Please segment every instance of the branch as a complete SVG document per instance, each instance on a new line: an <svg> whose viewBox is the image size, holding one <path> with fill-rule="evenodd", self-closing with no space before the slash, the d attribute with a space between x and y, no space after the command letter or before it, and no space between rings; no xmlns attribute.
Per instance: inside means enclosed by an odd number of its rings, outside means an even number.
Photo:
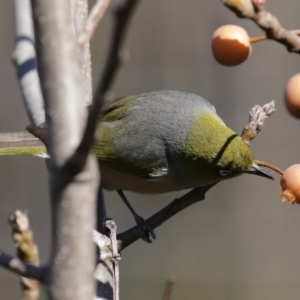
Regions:
<svg viewBox="0 0 300 300"><path fill-rule="evenodd" d="M116 223L112 220L108 218L105 222L105 225L109 232L111 246L113 270L113 288L114 300L119 300L119 282L120 284L119 277L119 262L121 259L120 255L118 251L117 232L117 227Z"/></svg>
<svg viewBox="0 0 300 300"><path fill-rule="evenodd" d="M165 300L171 300L171 297L175 282L174 278L172 277L170 277L166 279L165 283L165 287L163 297L162 299Z"/></svg>
<svg viewBox="0 0 300 300"><path fill-rule="evenodd" d="M97 0L96 4L93 6L89 15L83 31L79 37L78 42L80 45L84 45L88 43L91 39L95 31L97 26L102 19L111 2L111 0Z"/></svg>
<svg viewBox="0 0 300 300"><path fill-rule="evenodd" d="M300 38L295 31L290 31L285 29L280 23L276 17L269 12L264 9L264 0L243 0L239 1L233 0L222 0L223 4L235 13L237 17L242 18L246 18L251 20L255 22L261 29L265 31L267 38L274 40L286 46L289 52L300 53Z"/></svg>
<svg viewBox="0 0 300 300"><path fill-rule="evenodd" d="M39 281L40 282L45 283L47 278L48 273L48 269L44 267L38 267L28 263L23 262L19 259L3 252L0 249L0 265L1 265L7 269L21 276L22 276L35 279Z"/></svg>
<svg viewBox="0 0 300 300"><path fill-rule="evenodd" d="M49 132L49 151L52 160L48 160L50 173L50 188L52 211L52 224L53 244L50 274L48 289L53 300L61 299L70 300L92 299L94 295L94 282L93 278L94 260L94 247L91 234L95 221L96 197L100 180L97 159L91 154L85 153L86 159L80 170L69 162L81 141L87 118L87 112L83 107L82 100L85 96L85 89L81 66L81 61L76 42L78 38L74 32L71 9L75 1L63 0L31 0L34 13L41 81L45 101L47 121Z"/></svg>
<svg viewBox="0 0 300 300"><path fill-rule="evenodd" d="M41 89L40 82L37 70L36 54L35 49L35 41L32 20L32 14L30 0L15 0L15 26L16 42L15 49L12 56L16 69L18 75L19 83L24 103L30 122L36 125L39 125L45 122L45 117L44 102Z"/></svg>
<svg viewBox="0 0 300 300"><path fill-rule="evenodd" d="M89 115L83 138L77 150L74 160L79 161L75 158L79 155L85 161L85 154L87 149L90 149L94 141L94 136L96 128L98 124L98 120L101 109L104 102L122 61L121 56L122 49L129 22L133 12L140 0L127 0L116 9L115 10L115 21L109 53L101 79L93 99L93 105L91 106Z"/></svg>
<svg viewBox="0 0 300 300"><path fill-rule="evenodd" d="M22 260L24 263L28 263L37 266L40 264L39 259L39 255L38 248L33 239L33 233L30 228L29 224L29 220L26 212L22 212L18 210L9 215L9 223L12 228L12 237L16 250L18 258ZM22 300L35 300L39 299L40 294L39 287L39 282L35 280L24 277L21 276L22 296Z"/></svg>
<svg viewBox="0 0 300 300"><path fill-rule="evenodd" d="M249 145L251 140L256 137L259 132L260 132L263 125L266 119L272 114L276 111L275 106L275 102L273 99L271 102L264 105L265 106L256 105L250 110L249 115L249 122L244 128L241 137L244 142L248 145Z"/></svg>
<svg viewBox="0 0 300 300"><path fill-rule="evenodd" d="M75 35L73 36L76 47L79 54L80 65L82 74L82 83L84 87L84 97L81 102L82 106L86 106L91 105L92 101L92 94L91 61L90 46L88 42L84 45L79 45L77 41L79 36L82 32L87 20L88 12L88 0L83 1L79 0L72 0L71 2L72 16L73 26L75 30Z"/></svg>
<svg viewBox="0 0 300 300"><path fill-rule="evenodd" d="M89 114L83 137L76 151L69 161L70 165L77 167L73 172L78 172L85 163L87 156L93 144L96 130L99 120L99 115L102 107L110 88L122 62L121 55L123 45L128 26L133 12L140 0L127 0L116 9L115 10L115 23L112 36L111 45L105 67L95 94L93 98L93 105L90 107Z"/></svg>
<svg viewBox="0 0 300 300"><path fill-rule="evenodd" d="M211 188L218 183L214 183L207 186L201 187L194 189L180 198L173 201L168 205L164 208L146 220L147 224L153 229L157 228L159 226L166 221L175 215L189 206L197 202L201 201L205 199L205 195ZM119 251L121 251L136 241L140 238L140 229L136 226L122 233L118 234L117 238L119 242Z"/></svg>
<svg viewBox="0 0 300 300"><path fill-rule="evenodd" d="M93 238L95 243L98 247L98 252L99 254L97 258L97 265L94 274L94 278L96 279L97 283L96 291L97 299L113 299L114 293L114 278L113 280L114 274L114 269L112 261L113 257L110 238L103 234L94 230L93 233Z"/></svg>
<svg viewBox="0 0 300 300"><path fill-rule="evenodd" d="M114 11L114 24L108 57L106 61L106 64L95 94L94 99L94 105L98 102L102 103L103 100L110 90L118 70L123 62L125 57L125 50L123 47L125 39L126 34L130 23L131 18L137 6L140 2L140 0L125 0L123 4L119 5Z"/></svg>

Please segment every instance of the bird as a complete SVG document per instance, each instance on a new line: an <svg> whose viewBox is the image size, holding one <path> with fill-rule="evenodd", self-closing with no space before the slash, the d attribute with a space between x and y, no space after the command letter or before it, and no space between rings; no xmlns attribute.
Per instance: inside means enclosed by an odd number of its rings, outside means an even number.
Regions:
<svg viewBox="0 0 300 300"><path fill-rule="evenodd" d="M116 190L126 203L126 198L123 191L129 191L141 194L158 194L195 188L208 185L244 174L252 174L273 179L264 169L256 164L251 150L238 134L228 127L217 114L214 106L200 96L190 93L168 90L163 90L109 100L104 104L97 129L96 136L92 150L99 162L101 173L101 186L107 190ZM37 138L29 132L20 132L18 133L0 134L0 155L32 155L44 157L48 154L45 145Z"/></svg>

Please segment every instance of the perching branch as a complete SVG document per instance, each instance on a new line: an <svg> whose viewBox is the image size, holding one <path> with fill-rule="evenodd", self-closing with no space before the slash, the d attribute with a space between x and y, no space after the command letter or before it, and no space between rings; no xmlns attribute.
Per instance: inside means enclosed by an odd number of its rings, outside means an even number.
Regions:
<svg viewBox="0 0 300 300"><path fill-rule="evenodd" d="M207 186L196 188L186 194L180 198L173 201L168 205L158 212L146 220L147 224L153 229L157 228L159 226L175 215L189 206L197 202L201 201L205 199L205 195L211 188L218 183L214 183ZM122 233L118 234L117 238L119 242L119 251L121 251L136 241L140 238L140 229L136 226Z"/></svg>
<svg viewBox="0 0 300 300"><path fill-rule="evenodd" d="M10 215L8 220L12 230L12 238L16 249L17 257L25 263L33 264L31 265L39 266L39 253L37 245L34 243L33 234L30 228L29 223L27 212L22 212L18 210L11 214ZM39 299L40 294L39 287L39 281L35 280L21 276L22 298L24 300L35 300Z"/></svg>
<svg viewBox="0 0 300 300"><path fill-rule="evenodd" d="M47 268L43 267L38 267L28 263L26 263L22 261L18 258L12 256L0 250L0 265L1 265L7 269L21 276L27 277L29 278L33 278L39 281L40 282L45 283L47 278L48 272Z"/></svg>
<svg viewBox="0 0 300 300"><path fill-rule="evenodd" d="M205 199L205 195L208 190L213 187L216 183L207 186L194 189L182 197L178 199L176 199L160 211L151 217L146 220L147 224L153 229L154 229L182 210L191 205L197 202ZM265 120L272 114L276 111L275 106L275 102L274 100L262 106L257 105L253 107L249 113L249 123L245 127L242 134L242 138L245 143L249 144L252 139L259 133L263 125ZM134 242L140 238L140 233L137 226L136 226L118 235L118 239L120 243L120 251L127 247ZM260 165L265 162L257 161Z"/></svg>
<svg viewBox="0 0 300 300"><path fill-rule="evenodd" d="M41 89L40 82L37 70L37 66L35 48L35 40L33 28L32 15L30 0L15 0L15 18L16 40L15 49L12 56L18 76L21 91L24 103L30 122L36 125L39 125L45 122L45 117L44 102Z"/></svg>
<svg viewBox="0 0 300 300"><path fill-rule="evenodd" d="M255 22L261 29L265 31L267 38L274 40L286 46L286 47L289 52L300 53L300 38L295 31L290 31L284 28L280 23L276 17L269 12L264 9L265 0L243 0L239 1L233 0L222 0L223 4L235 13L237 17L242 18L246 18L251 20Z"/></svg>

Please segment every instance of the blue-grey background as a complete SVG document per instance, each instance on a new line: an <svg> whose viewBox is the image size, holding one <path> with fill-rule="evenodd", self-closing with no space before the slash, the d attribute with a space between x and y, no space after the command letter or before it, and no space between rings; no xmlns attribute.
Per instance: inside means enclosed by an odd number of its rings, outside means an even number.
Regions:
<svg viewBox="0 0 300 300"><path fill-rule="evenodd" d="M299 281L300 271L300 206L280 203L280 193L279 176L274 173L275 181L248 175L221 183L208 193L206 200L187 209L156 230L157 240L151 245L139 241L122 253L121 274L121 299L161 299L165 278L172 275L177 279L172 300L187 299L224 300L299 299L300 289ZM252 56L242 65L229 68L221 66L214 61L210 48L211 35L218 26L228 23L239 24L246 28L251 36L263 34L251 21L237 19L220 1L180 0L143 0L136 11L127 42L131 58L122 69L115 83L115 97L163 89L174 89L198 94L210 100L226 123L239 133L247 122L249 109L256 104L264 104L275 98L278 110L266 123L262 131L251 145L256 158L274 163L284 169L290 165L299 162L299 136L300 122L288 115L283 102L283 89L288 78L299 71L299 55L289 54L281 44L268 41L254 45ZM47 262L50 246L48 179L43 159L24 157L1 157L0 162L0 248L10 253L14 252L7 220L8 213L16 209L28 209L33 230L40 249L42 262ZM0 5L0 102L0 132L23 130L28 123L22 104L14 69L10 59L14 44L13 1L1 0ZM286 28L299 29L300 4L298 0L267 1L267 9L274 13ZM107 48L111 19L107 14L92 43L93 71L95 84L100 73ZM168 194L160 196L142 196L126 193L138 212L147 217L168 203L180 194ZM109 215L117 221L120 231L127 229L134 224L131 216L115 193L107 193ZM20 299L20 291L17 277L0 268L0 300Z"/></svg>

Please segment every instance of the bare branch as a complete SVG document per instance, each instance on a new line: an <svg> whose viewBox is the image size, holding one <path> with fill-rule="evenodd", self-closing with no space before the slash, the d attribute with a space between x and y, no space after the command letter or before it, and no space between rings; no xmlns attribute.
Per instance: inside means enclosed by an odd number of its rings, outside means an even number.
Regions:
<svg viewBox="0 0 300 300"><path fill-rule="evenodd" d="M171 300L171 296L173 289L175 281L173 277L169 277L166 281L165 284L165 288L163 298L163 300Z"/></svg>
<svg viewBox="0 0 300 300"><path fill-rule="evenodd" d="M105 101L114 80L122 62L121 55L121 49L122 49L130 19L136 7L140 0L124 0L124 3L119 6L115 11L115 21L110 46L110 48L102 76L93 99L93 104L90 111L88 120L84 135L80 145L78 148L77 155L84 153L85 149L90 148L94 140L95 129L98 124L98 118L104 101ZM110 257L111 251L105 251L100 247L100 257L94 275L97 280L97 297L104 297L107 299L112 299L114 295L119 294L113 291L115 286L113 277L114 271L114 266ZM105 209L105 205L102 191L99 191L97 212L98 216L98 230L103 233L102 221L106 215Z"/></svg>
<svg viewBox="0 0 300 300"><path fill-rule="evenodd" d="M121 259L120 255L118 251L117 232L117 228L116 224L113 220L109 219L105 220L105 225L109 232L111 244L112 253L113 273L113 288L114 300L119 300L119 282L120 284L119 275L119 262Z"/></svg>
<svg viewBox="0 0 300 300"><path fill-rule="evenodd" d="M12 228L12 237L16 250L18 258L22 260L23 262L33 264L31 265L39 266L39 253L38 248L33 239L33 233L30 228L29 224L29 220L26 212L21 212L20 209L9 215L9 223ZM40 294L39 287L39 281L31 279L25 277L21 277L22 295L22 300L35 300L39 299Z"/></svg>
<svg viewBox="0 0 300 300"><path fill-rule="evenodd" d="M107 232L106 228L104 226L104 220L107 219L106 207L105 202L103 191L103 190L100 185L100 187L98 192L97 207L97 231L103 234L106 234Z"/></svg>
<svg viewBox="0 0 300 300"><path fill-rule="evenodd" d="M32 14L30 0L15 0L14 3L15 3L16 43L15 49L12 55L15 65L19 80L20 87L24 102L30 122L36 125L42 124L45 120L44 100L43 99L37 68L35 48L35 42L32 19Z"/></svg>
<svg viewBox="0 0 300 300"><path fill-rule="evenodd" d="M96 291L97 299L113 299L114 292L113 290L114 282L113 278L114 270L112 261L113 257L111 246L111 242L110 238L103 234L94 230L93 233L93 237L94 241L98 247L99 251L98 250L99 256L97 259L97 265L94 273L94 277L97 282L97 289Z"/></svg>
<svg viewBox="0 0 300 300"><path fill-rule="evenodd" d="M115 10L115 25L113 31L111 45L105 67L99 84L93 99L93 104L90 108L87 124L81 141L76 151L70 160L70 163L74 166L77 162L77 168L80 169L85 162L88 152L93 144L96 128L98 124L98 120L101 109L104 102L122 61L121 56L121 49L122 49L129 22L133 12L140 0L127 0Z"/></svg>
<svg viewBox="0 0 300 300"><path fill-rule="evenodd" d="M103 99L109 92L118 70L123 62L125 57L124 54L126 53L123 47L128 27L132 16L140 0L125 0L123 4L122 4L114 10L114 24L109 52L105 67L100 81L97 88L94 98L94 105L98 102L102 103Z"/></svg>
<svg viewBox="0 0 300 300"><path fill-rule="evenodd" d="M43 283L45 283L47 278L48 270L47 268L43 267L39 267L23 262L19 259L15 257L9 255L0 250L0 265L17 274L24 277L33 278Z"/></svg>
<svg viewBox="0 0 300 300"><path fill-rule="evenodd" d="M93 277L97 280L97 297L101 299L110 299L119 300L119 262L121 259L120 255L118 251L119 247L119 243L117 240L117 227L114 221L108 218L109 219L104 220L104 226L109 235L109 237L106 235L101 233L94 230L93 233L93 237L94 241L99 248L97 262L97 266Z"/></svg>
<svg viewBox="0 0 300 300"><path fill-rule="evenodd" d="M218 183L214 183L207 186L201 187L194 189L186 194L180 198L173 201L168 205L158 212L146 220L147 223L153 230L176 214L183 210L189 206L197 202L201 201L205 199L205 195L213 186ZM136 226L122 233L118 234L117 239L118 237L119 243L120 251L124 249L133 243L140 238L140 229Z"/></svg>
<svg viewBox="0 0 300 300"><path fill-rule="evenodd" d="M90 41L97 27L97 26L102 19L111 2L111 0L97 0L96 4L93 6L89 15L85 26L83 31L79 37L78 42L80 45L84 45Z"/></svg>
<svg viewBox="0 0 300 300"><path fill-rule="evenodd" d="M274 40L286 46L288 51L291 52L300 53L300 38L294 30L290 31L285 29L280 23L277 18L267 11L264 8L265 1L261 0L243 0L239 1L233 0L222 0L223 4L231 10L240 18L246 18L251 20L255 22L261 29L265 31L267 38Z"/></svg>
<svg viewBox="0 0 300 300"><path fill-rule="evenodd" d="M82 83L84 86L84 96L82 99L82 105L87 106L92 104L92 90L91 67L91 61L90 46L88 42L84 45L79 45L77 41L79 36L82 32L87 20L88 12L88 1L73 0L71 1L72 17L73 25L75 30L74 41L77 47L76 47L79 54L79 58L81 67L82 77Z"/></svg>
<svg viewBox="0 0 300 300"><path fill-rule="evenodd" d="M273 99L271 102L264 105L265 106L256 105L253 107L249 113L249 122L244 128L241 136L243 141L248 145L249 145L251 140L256 137L259 132L260 132L263 125L266 119L272 114L276 111L275 106L275 102Z"/></svg>
<svg viewBox="0 0 300 300"><path fill-rule="evenodd" d="M49 282L48 286L52 299L77 300L94 298L94 283L93 279L94 259L94 250L91 233L95 223L96 197L100 180L97 161L94 156L88 153L84 153L86 158L80 170L69 162L81 141L87 117L87 111L83 109L82 100L86 94L82 75L81 63L76 42L78 37L74 35L71 7L69 0L54 0L50 1L32 0L35 22L41 79L43 92L45 99L46 111L49 134L49 147L51 160L49 160L51 201L52 209L53 247Z"/></svg>

